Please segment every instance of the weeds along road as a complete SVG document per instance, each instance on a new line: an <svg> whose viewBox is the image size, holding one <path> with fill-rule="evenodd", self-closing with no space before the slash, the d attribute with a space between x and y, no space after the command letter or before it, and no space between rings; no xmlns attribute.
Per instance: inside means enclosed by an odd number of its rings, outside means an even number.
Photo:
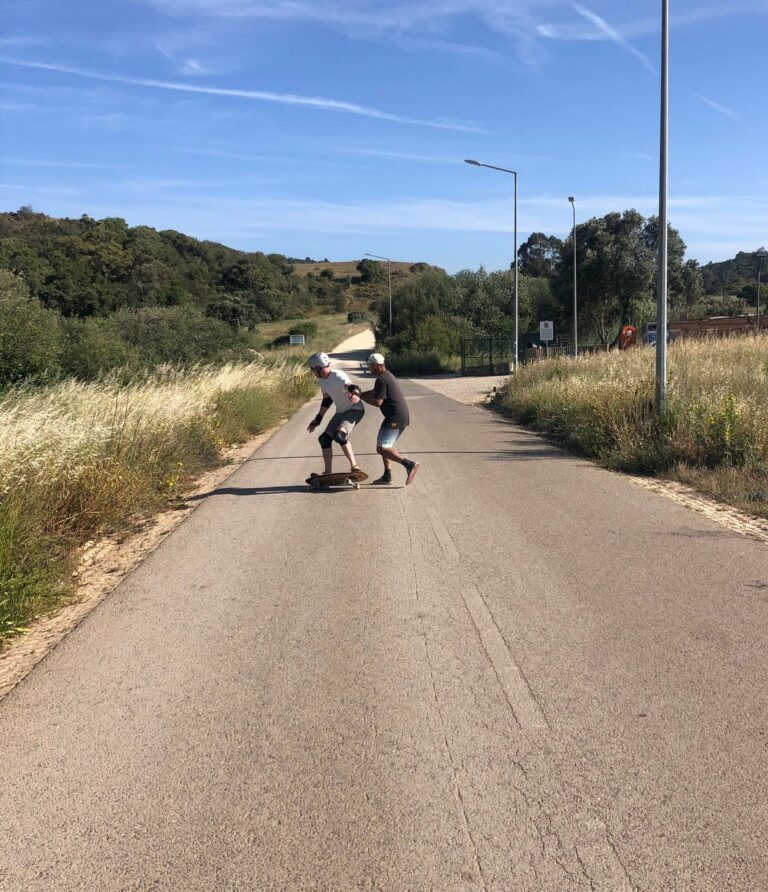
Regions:
<svg viewBox="0 0 768 892"><path fill-rule="evenodd" d="M413 487L311 493L302 481L321 465L316 437L304 431L317 406L307 406L218 490L0 705L0 887L4 890L537 890L751 890L768 888L767 702L768 558L767 548L579 459L562 454L531 433L406 381L413 421L402 446L424 463ZM353 441L370 475L380 470L373 446L379 414L371 408Z"/></svg>

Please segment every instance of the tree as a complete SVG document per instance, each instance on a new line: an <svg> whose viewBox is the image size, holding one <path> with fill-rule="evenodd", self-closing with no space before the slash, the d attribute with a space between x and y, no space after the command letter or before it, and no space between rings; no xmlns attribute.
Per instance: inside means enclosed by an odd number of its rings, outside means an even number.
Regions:
<svg viewBox="0 0 768 892"><path fill-rule="evenodd" d="M386 273L381 263L377 261L365 258L358 263L356 268L360 276L361 283L368 284L379 284L386 281Z"/></svg>
<svg viewBox="0 0 768 892"><path fill-rule="evenodd" d="M697 260L693 259L689 259L683 266L681 274L681 295L686 306L690 308L701 300L704 290L701 269Z"/></svg>
<svg viewBox="0 0 768 892"><path fill-rule="evenodd" d="M562 259L563 243L560 239L554 236L548 236L543 233L535 232L522 244L518 250L519 270L521 274L531 277L541 277L550 279L555 275Z"/></svg>
<svg viewBox="0 0 768 892"><path fill-rule="evenodd" d="M611 213L601 218L593 218L577 226L578 303L579 319L582 331L591 329L603 344L615 341L622 325L629 323L639 324L650 312L655 295L656 253L658 226L656 218L646 219L634 209L621 213ZM554 292L565 310L571 303L573 285L572 234L564 242L560 266L553 284ZM670 282L679 294L683 289L683 257L685 246L677 231L670 227L668 235Z"/></svg>

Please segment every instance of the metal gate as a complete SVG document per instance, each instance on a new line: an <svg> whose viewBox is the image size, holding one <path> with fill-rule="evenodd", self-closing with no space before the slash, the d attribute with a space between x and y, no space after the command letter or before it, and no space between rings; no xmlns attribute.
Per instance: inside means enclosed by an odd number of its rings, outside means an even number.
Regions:
<svg viewBox="0 0 768 892"><path fill-rule="evenodd" d="M461 341L461 375L491 375L508 374L514 361L514 339L497 337L463 337Z"/></svg>

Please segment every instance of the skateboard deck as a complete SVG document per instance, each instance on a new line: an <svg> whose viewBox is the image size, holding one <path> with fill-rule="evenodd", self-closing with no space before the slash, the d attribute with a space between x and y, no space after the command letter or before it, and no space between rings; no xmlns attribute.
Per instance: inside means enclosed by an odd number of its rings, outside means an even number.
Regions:
<svg viewBox="0 0 768 892"><path fill-rule="evenodd" d="M349 485L358 490L360 482L365 480L369 477L365 472L359 470L354 471L317 475L313 475L306 479L306 483L312 488L317 489L326 488L334 486L342 486Z"/></svg>

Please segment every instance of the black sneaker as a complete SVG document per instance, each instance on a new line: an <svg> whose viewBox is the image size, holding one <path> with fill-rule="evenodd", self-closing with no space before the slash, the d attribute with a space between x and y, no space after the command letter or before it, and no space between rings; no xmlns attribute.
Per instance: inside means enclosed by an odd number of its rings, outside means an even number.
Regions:
<svg viewBox="0 0 768 892"><path fill-rule="evenodd" d="M381 477L373 481L372 485L392 485L392 477L390 472L384 473Z"/></svg>
<svg viewBox="0 0 768 892"><path fill-rule="evenodd" d="M408 460L403 464L407 471L406 486L412 483L420 467L420 463L410 460Z"/></svg>

